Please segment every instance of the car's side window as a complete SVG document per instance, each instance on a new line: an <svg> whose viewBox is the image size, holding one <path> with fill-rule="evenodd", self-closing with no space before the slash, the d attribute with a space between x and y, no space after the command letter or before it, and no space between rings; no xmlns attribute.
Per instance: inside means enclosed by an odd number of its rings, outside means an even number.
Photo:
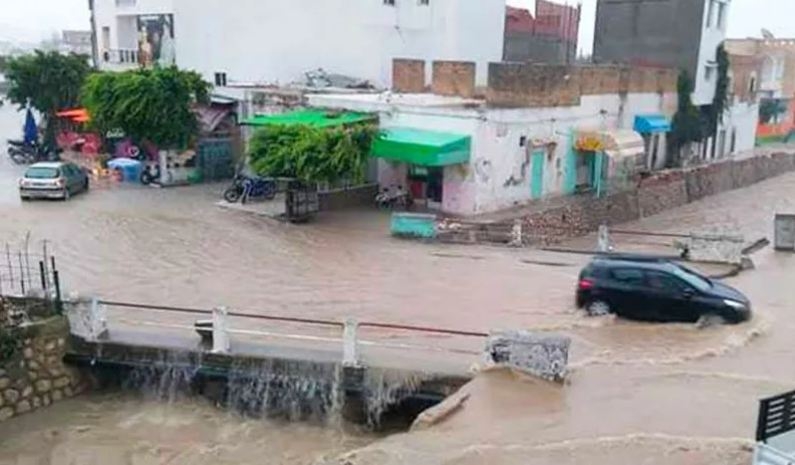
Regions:
<svg viewBox="0 0 795 465"><path fill-rule="evenodd" d="M654 271L646 271L646 277L647 283L650 288L661 292L675 293L684 291L687 287L681 280L671 275L662 272Z"/></svg>
<svg viewBox="0 0 795 465"><path fill-rule="evenodd" d="M640 270L628 268L619 268L611 270L611 277L616 281L626 285L638 286L642 285L644 281L644 277L642 271Z"/></svg>

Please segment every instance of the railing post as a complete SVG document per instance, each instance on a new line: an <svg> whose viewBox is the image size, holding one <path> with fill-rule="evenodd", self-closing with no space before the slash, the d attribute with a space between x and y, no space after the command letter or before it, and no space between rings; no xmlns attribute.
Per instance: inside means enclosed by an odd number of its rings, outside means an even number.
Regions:
<svg viewBox="0 0 795 465"><path fill-rule="evenodd" d="M97 341L107 336L108 331L106 314L104 306L100 304L98 297L92 297L90 305L89 316L89 336L92 341Z"/></svg>
<svg viewBox="0 0 795 465"><path fill-rule="evenodd" d="M357 338L358 322L355 318L347 318L344 324L343 341L343 366L348 367L356 367L360 366Z"/></svg>
<svg viewBox="0 0 795 465"><path fill-rule="evenodd" d="M230 352L230 342L228 332L228 310L224 307L217 307L213 309L212 316L213 343L212 352L222 354Z"/></svg>

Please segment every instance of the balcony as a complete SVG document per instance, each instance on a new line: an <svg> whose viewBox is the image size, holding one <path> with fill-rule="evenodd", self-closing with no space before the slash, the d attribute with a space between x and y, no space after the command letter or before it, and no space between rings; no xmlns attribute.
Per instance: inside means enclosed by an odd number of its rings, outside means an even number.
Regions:
<svg viewBox="0 0 795 465"><path fill-rule="evenodd" d="M111 50L106 50L101 53L101 67L105 69L114 70L120 70L133 69L139 67L139 51L136 49L109 49Z"/></svg>

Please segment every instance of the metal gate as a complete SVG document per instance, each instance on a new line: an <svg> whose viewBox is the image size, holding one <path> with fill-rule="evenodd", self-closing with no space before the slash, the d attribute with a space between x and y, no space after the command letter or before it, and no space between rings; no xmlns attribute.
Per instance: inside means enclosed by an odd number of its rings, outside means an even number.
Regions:
<svg viewBox="0 0 795 465"><path fill-rule="evenodd" d="M228 179L234 176L235 156L234 158L233 141L231 138L204 138L199 143L197 154L198 156L198 168L204 181L212 181Z"/></svg>

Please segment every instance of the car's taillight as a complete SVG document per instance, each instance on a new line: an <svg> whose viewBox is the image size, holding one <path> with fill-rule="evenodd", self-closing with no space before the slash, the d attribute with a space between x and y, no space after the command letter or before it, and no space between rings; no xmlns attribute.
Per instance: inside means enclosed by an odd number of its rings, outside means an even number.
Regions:
<svg viewBox="0 0 795 465"><path fill-rule="evenodd" d="M593 280L587 279L580 279L578 283L578 286L579 290L589 290L593 288L594 284Z"/></svg>

